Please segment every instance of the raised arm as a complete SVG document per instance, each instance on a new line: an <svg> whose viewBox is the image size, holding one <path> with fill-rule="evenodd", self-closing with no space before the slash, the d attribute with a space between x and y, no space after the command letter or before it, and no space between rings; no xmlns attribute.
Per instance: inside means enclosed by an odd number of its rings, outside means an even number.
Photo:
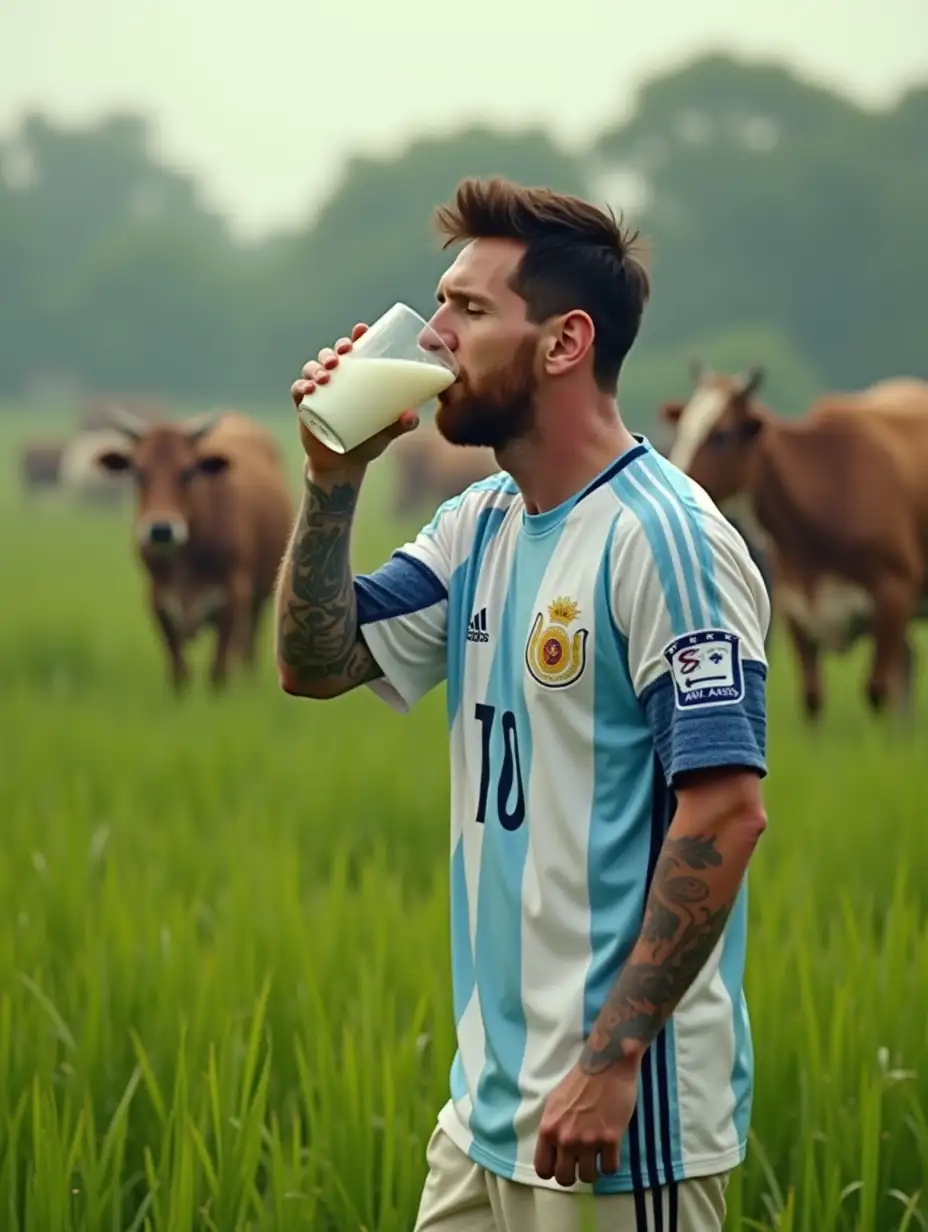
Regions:
<svg viewBox="0 0 928 1232"><path fill-rule="evenodd" d="M359 630L356 593L350 563L351 530L364 471L362 467L316 473L308 463L302 502L291 539L280 568L276 597L276 653L281 689L292 695L321 699L336 697L383 675Z"/></svg>
<svg viewBox="0 0 928 1232"><path fill-rule="evenodd" d="M370 684L394 708L405 711L444 677L449 559L447 548L447 519L442 509L420 535L372 574L353 577L350 564L351 532L362 481L368 464L385 450L391 441L418 426L418 417L407 411L397 422L343 456L327 448L299 422L300 439L307 457L302 504L279 571L276 593L276 655L280 685L288 694L317 699L335 698L363 684ZM332 379L340 357L351 349L352 341L343 339L304 366L302 378L291 386L291 397L297 409L305 395ZM367 328L358 324L351 335L355 342Z"/></svg>

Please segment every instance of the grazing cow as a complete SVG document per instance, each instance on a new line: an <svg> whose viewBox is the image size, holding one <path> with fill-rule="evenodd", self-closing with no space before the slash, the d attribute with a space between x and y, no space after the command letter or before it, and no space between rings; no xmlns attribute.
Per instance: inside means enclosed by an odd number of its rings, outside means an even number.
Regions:
<svg viewBox="0 0 928 1232"><path fill-rule="evenodd" d="M62 442L45 441L28 444L21 451L19 463L20 476L24 490L29 494L58 487L62 455L64 447Z"/></svg>
<svg viewBox="0 0 928 1232"><path fill-rule="evenodd" d="M267 430L240 413L204 414L182 423L143 421L127 414L114 415L113 423L123 435L123 448L107 448L98 455L98 464L108 472L132 474L138 495L135 537L138 556L150 579L150 605L168 651L174 688L181 690L189 678L183 646L205 626L214 626L217 635L210 680L217 689L226 684L230 659L238 655L248 666L254 665L257 633L262 612L273 591L295 516L286 476L275 442Z"/></svg>
<svg viewBox="0 0 928 1232"><path fill-rule="evenodd" d="M421 508L426 502L436 505L460 493L472 483L500 471L494 452L488 448L459 446L450 444L431 423L424 423L414 432L399 438L390 447L388 455L394 459L396 478L394 514L402 517Z"/></svg>
<svg viewBox="0 0 928 1232"><path fill-rule="evenodd" d="M664 412L676 431L669 459L693 478L770 553L777 579L778 607L785 618L801 666L804 709L810 720L818 716L824 703L818 655L825 649L842 654L863 635L873 638L873 655L867 683L868 702L878 712L891 700L909 707L915 655L907 638L908 621L928 615L925 563L928 559L928 386L908 381L908 393L886 381L860 394L820 398L799 421L778 420L755 396L764 372L756 367L744 377L699 373L694 392L683 408Z"/></svg>

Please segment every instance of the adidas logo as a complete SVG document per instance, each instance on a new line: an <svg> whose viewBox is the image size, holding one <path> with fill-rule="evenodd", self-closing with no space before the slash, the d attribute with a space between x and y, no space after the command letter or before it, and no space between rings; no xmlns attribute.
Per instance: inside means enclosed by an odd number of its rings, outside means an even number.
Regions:
<svg viewBox="0 0 928 1232"><path fill-rule="evenodd" d="M466 636L468 641L474 642L485 643L489 642L489 636L487 631L486 614L486 608L482 608L473 616L469 622Z"/></svg>

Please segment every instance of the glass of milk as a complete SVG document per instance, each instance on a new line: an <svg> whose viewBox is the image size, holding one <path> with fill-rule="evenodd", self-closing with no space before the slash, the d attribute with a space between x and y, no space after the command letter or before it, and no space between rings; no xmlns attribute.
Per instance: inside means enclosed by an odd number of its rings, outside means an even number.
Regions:
<svg viewBox="0 0 928 1232"><path fill-rule="evenodd" d="M318 386L300 402L299 416L310 432L335 453L346 453L392 424L404 411L418 408L452 384L459 372L454 356L423 318L403 303L396 303L363 334L348 354L339 356L339 363L324 385Z"/></svg>

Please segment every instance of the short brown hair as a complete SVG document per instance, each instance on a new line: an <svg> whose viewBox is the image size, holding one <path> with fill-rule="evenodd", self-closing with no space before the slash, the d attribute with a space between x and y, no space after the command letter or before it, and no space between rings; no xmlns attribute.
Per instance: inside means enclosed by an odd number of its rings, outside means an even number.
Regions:
<svg viewBox="0 0 928 1232"><path fill-rule="evenodd" d="M482 179L469 177L460 182L451 201L436 208L434 220L448 247L451 243L482 238L505 238L525 242L527 248L509 284L526 302L529 319L537 324L554 315L579 308L589 315L595 327L594 376L600 389L614 390L623 363L638 333L644 308L650 294L650 280L643 263L634 250L639 232L626 230L613 214L575 196L557 193L545 187L522 187L500 177Z"/></svg>

